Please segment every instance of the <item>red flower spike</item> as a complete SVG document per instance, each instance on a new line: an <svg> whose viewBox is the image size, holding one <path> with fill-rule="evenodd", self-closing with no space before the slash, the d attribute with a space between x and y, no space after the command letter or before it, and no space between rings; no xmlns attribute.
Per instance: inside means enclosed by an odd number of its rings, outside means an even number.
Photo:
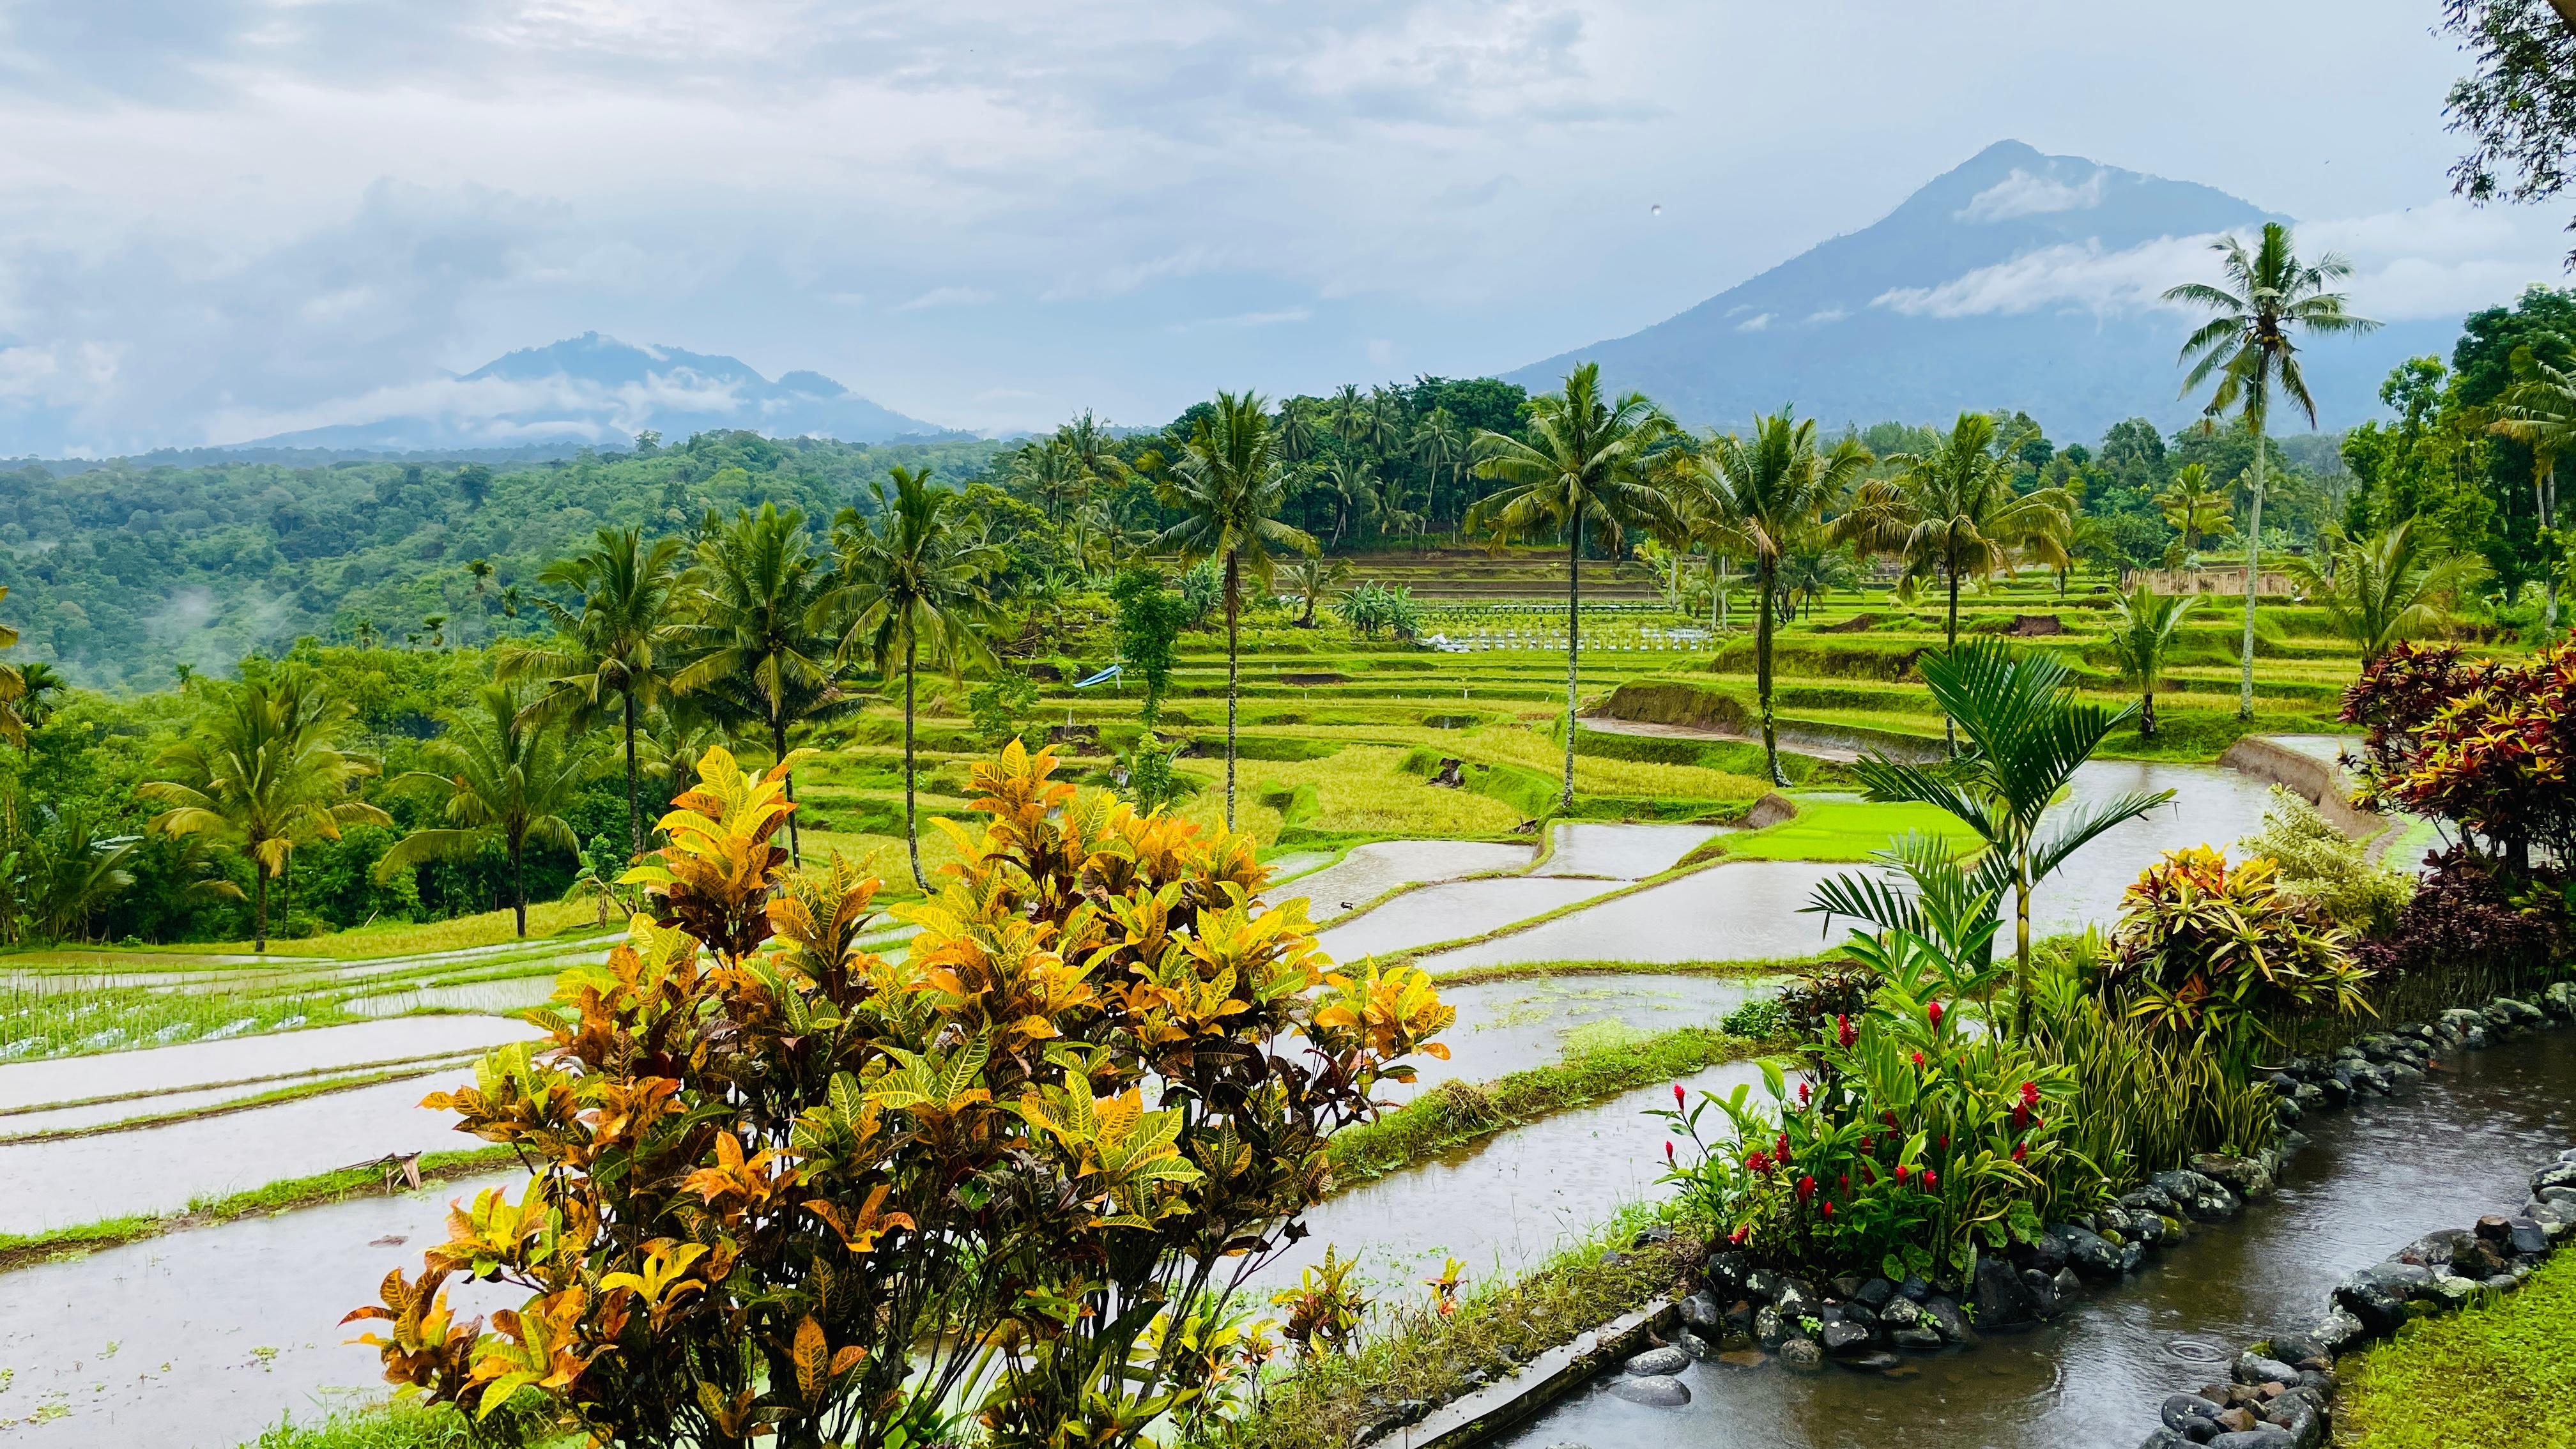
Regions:
<svg viewBox="0 0 2576 1449"><path fill-rule="evenodd" d="M1785 1132L1777 1136L1773 1155L1778 1161L1785 1163L1789 1161L1791 1156L1789 1140Z"/></svg>
<svg viewBox="0 0 2576 1449"><path fill-rule="evenodd" d="M2018 1164L2026 1162L2028 1148L2028 1142L2016 1143L2011 1159Z"/></svg>
<svg viewBox="0 0 2576 1449"><path fill-rule="evenodd" d="M1924 1068L1925 1063L1925 1057L1919 1050L1911 1054L1912 1065L1918 1069Z"/></svg>
<svg viewBox="0 0 2576 1449"><path fill-rule="evenodd" d="M1909 1166L1902 1161L1894 1166L1893 1173L1895 1182L1901 1186L1906 1182L1910 1170Z"/></svg>
<svg viewBox="0 0 2576 1449"><path fill-rule="evenodd" d="M1812 1199L1816 1189L1816 1179L1811 1175L1802 1175L1796 1186L1796 1196L1802 1205Z"/></svg>
<svg viewBox="0 0 2576 1449"><path fill-rule="evenodd" d="M1939 1175L1933 1170L1927 1167L1921 1175L1922 1185L1926 1191L1936 1190Z"/></svg>
<svg viewBox="0 0 2576 1449"><path fill-rule="evenodd" d="M2040 1092L2034 1082L2024 1080L2019 1089L2021 1102L2026 1107L2035 1110L2039 1103Z"/></svg>
<svg viewBox="0 0 2576 1449"><path fill-rule="evenodd" d="M1946 1151L1950 1145L1950 1136L1945 1133L1940 1135L1938 1140L1940 1148Z"/></svg>
<svg viewBox="0 0 2576 1449"><path fill-rule="evenodd" d="M1849 1174L1838 1174L1838 1186L1841 1191L1848 1192L1850 1184Z"/></svg>
<svg viewBox="0 0 2576 1449"><path fill-rule="evenodd" d="M1930 1024L1937 1029L1940 1025L1944 1014L1942 1005L1936 1000L1928 1004L1927 1013Z"/></svg>
<svg viewBox="0 0 2576 1449"><path fill-rule="evenodd" d="M1812 1093L1811 1084L1802 1080L1799 1085L1799 1098L1802 1106L1810 1104L1812 1099Z"/></svg>
<svg viewBox="0 0 2576 1449"><path fill-rule="evenodd" d="M1746 1165L1749 1170L1758 1175L1768 1174L1769 1161L1765 1153L1757 1149L1746 1159Z"/></svg>
<svg viewBox="0 0 2576 1449"><path fill-rule="evenodd" d="M1835 1214L1835 1205L1830 1199L1822 1204L1820 1211L1822 1217L1830 1219Z"/></svg>
<svg viewBox="0 0 2576 1449"><path fill-rule="evenodd" d="M1667 1158L1668 1166L1674 1164L1676 1159L1675 1148L1673 1141L1667 1140L1664 1144L1664 1150Z"/></svg>
<svg viewBox="0 0 2576 1449"><path fill-rule="evenodd" d="M1749 1239L1749 1227L1739 1226L1729 1236L1730 1243L1737 1246L1741 1246Z"/></svg>
<svg viewBox="0 0 2576 1449"><path fill-rule="evenodd" d="M1845 1048L1851 1047L1856 1039L1856 1031L1847 1015L1837 1014L1837 1040L1839 1045Z"/></svg>
<svg viewBox="0 0 2576 1449"><path fill-rule="evenodd" d="M1686 1105L1685 1091L1681 1084L1677 1083L1673 1085L1673 1094L1676 1102L1677 1108Z"/></svg>

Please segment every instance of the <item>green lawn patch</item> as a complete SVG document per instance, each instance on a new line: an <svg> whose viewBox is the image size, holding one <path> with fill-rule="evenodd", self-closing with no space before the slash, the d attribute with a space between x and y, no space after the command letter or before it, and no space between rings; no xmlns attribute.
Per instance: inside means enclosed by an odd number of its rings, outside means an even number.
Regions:
<svg viewBox="0 0 2576 1449"><path fill-rule="evenodd" d="M1956 818L1931 806L1907 803L1886 804L1845 800L1800 801L1799 813L1791 819L1760 830L1714 837L1683 858L1684 867L1720 858L1829 862L1865 862L1904 833L1917 832L1948 839L1963 850L1977 847L1977 838Z"/></svg>
<svg viewBox="0 0 2576 1449"><path fill-rule="evenodd" d="M2338 1362L2343 1384L2336 1403L2337 1444L2353 1449L2446 1449L2473 1444L2481 1449L2557 1449L2576 1442L2576 1355L2567 1351L2576 1338L2576 1253L2562 1253L2527 1278L2520 1289L2448 1317L2419 1320L2403 1327L2393 1339Z"/></svg>

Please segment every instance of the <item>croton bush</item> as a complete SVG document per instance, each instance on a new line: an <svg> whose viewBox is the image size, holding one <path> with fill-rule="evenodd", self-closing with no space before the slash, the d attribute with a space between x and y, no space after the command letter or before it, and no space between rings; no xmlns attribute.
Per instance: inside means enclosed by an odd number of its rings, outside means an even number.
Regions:
<svg viewBox="0 0 2576 1449"><path fill-rule="evenodd" d="M545 1041L491 1054L471 1087L431 1098L477 1136L518 1149L532 1176L458 1206L418 1277L392 1273L366 1319L392 1382L484 1417L514 1397L550 1405L555 1425L619 1446L916 1445L946 1438L963 1413L990 1445L1123 1446L1160 1418L1193 1416L1244 1366L1236 1288L1287 1241L1327 1185L1327 1135L1368 1113L1378 1083L1403 1079L1455 1014L1412 969L1338 973L1316 948L1302 900L1256 905L1266 876L1251 843L1054 781L1055 757L1014 745L973 772L980 834L950 826L960 854L936 896L904 914L922 928L899 963L858 947L878 884L839 860L813 875L785 875L786 761L761 775L712 750L662 826L671 843L631 876L649 903L605 965L566 972ZM526 1295L482 1324L450 1309L451 1279L487 1280Z"/></svg>
<svg viewBox="0 0 2576 1449"><path fill-rule="evenodd" d="M2231 864L2220 850L2201 846L2166 852L2127 889L2112 953L2101 969L2104 988L2132 1017L2183 1037L2228 1041L2247 1028L2278 1039L2284 1025L2310 1014L2354 1015L2365 1010L2370 969L2353 956L2346 931L2327 922L2315 908L2281 890L2277 862L2259 855Z"/></svg>

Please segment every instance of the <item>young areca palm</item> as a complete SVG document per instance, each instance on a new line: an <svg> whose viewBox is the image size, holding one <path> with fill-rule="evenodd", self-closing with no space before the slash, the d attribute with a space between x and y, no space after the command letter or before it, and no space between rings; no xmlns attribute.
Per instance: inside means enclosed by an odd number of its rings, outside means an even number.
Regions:
<svg viewBox="0 0 2576 1449"><path fill-rule="evenodd" d="M240 850L253 865L254 952L265 952L269 880L284 873L293 848L309 838L338 839L342 825L392 823L383 809L352 797L351 789L377 769L372 762L341 749L355 710L325 695L307 671L294 668L223 692L186 738L160 756L161 777L138 786L139 796L168 806L149 826L171 836L202 835Z"/></svg>
<svg viewBox="0 0 2576 1449"><path fill-rule="evenodd" d="M1561 391L1529 400L1526 442L1500 433L1480 430L1472 447L1475 474L1506 485L1469 509L1467 527L1491 529L1500 543L1523 537L1563 535L1568 547L1566 737L1560 809L1572 809L1579 677L1580 562L1586 524L1614 537L1626 529L1672 530L1677 515L1669 499L1649 476L1648 450L1675 432L1674 424L1639 392L1603 398L1597 364L1584 363L1568 375Z"/></svg>
<svg viewBox="0 0 2576 1449"><path fill-rule="evenodd" d="M1351 570L1347 560L1327 560L1319 555L1302 555L1290 564L1287 580L1289 588L1301 599L1303 608L1297 627L1312 628L1316 610L1336 588L1349 578Z"/></svg>
<svg viewBox="0 0 2576 1449"><path fill-rule="evenodd" d="M801 511L764 504L757 515L743 509L731 522L706 531L687 582L692 618L679 637L695 658L671 681L675 692L704 694L724 717L758 721L778 761L788 760L788 734L798 725L845 708L844 664L836 654L837 637L825 626L822 603L833 587L830 568L806 541ZM798 829L793 813L787 818L791 863L802 863ZM788 797L793 800L793 773L786 780Z"/></svg>
<svg viewBox="0 0 2576 1449"><path fill-rule="evenodd" d="M2130 595L2114 597L2115 620L2108 641L2124 675L2137 681L2140 688L2139 737L2152 738L2156 732L2155 691L2165 667L2167 652L2178 624L2199 602L2195 596L2159 594L2142 581Z"/></svg>
<svg viewBox="0 0 2576 1449"><path fill-rule="evenodd" d="M882 678L900 666L904 684L904 767L907 847L913 879L925 893L930 889L920 863L916 805L915 682L917 667L926 660L954 671L990 657L980 633L998 615L984 588L987 576L1002 563L1000 551L961 532L951 511L958 495L931 485L928 469L891 468L894 489L871 485L877 506L873 520L852 507L836 517L834 535L841 582L822 606L828 617L845 621L839 647L841 658L864 657Z"/></svg>
<svg viewBox="0 0 2576 1449"><path fill-rule="evenodd" d="M1930 803L1967 824L1987 848L1979 870L2014 895L2019 1034L2027 1037L2030 1020L2030 905L2033 888L2078 849L2106 831L2170 800L2173 792L2134 792L2077 808L2043 840L2040 829L2050 804L2100 743L2130 714L2074 699L2064 662L2052 654L2018 654L1996 640L1982 640L1939 654L1925 654L1919 666L1934 700L1969 738L1970 750L1948 766L1924 767L1867 755L1853 766L1870 801Z"/></svg>
<svg viewBox="0 0 2576 1449"><path fill-rule="evenodd" d="M2412 520L2406 520L2365 539L2327 542L2330 569L2321 569L2309 559L2293 559L2288 566L2311 600L2324 606L2340 632L2358 647L2365 668L2395 644L2437 626L2443 617L2443 602L2484 576L2485 564L2476 554L2454 554L2436 560L2424 558L2412 531Z"/></svg>
<svg viewBox="0 0 2576 1449"><path fill-rule="evenodd" d="M2544 549L2545 627L2554 636L2557 627L2560 561L2546 558L2549 541L2554 537L2556 464L2576 442L2576 377L2525 351L2514 358L2524 374L2501 398L2500 417L2490 425L2494 432L2526 444L2533 454L2533 485L2537 539Z"/></svg>
<svg viewBox="0 0 2576 1449"><path fill-rule="evenodd" d="M630 854L641 855L646 846L639 798L638 735L641 713L659 705L674 673L682 626L678 617L679 542L670 538L645 542L639 530L602 528L590 547L545 567L539 582L577 594L578 608L568 608L551 599L540 600L558 631L549 644L505 646L497 652L495 678L502 683L541 682L529 705L533 722L558 723L570 730L585 731L602 720L613 701L624 737L625 787Z"/></svg>
<svg viewBox="0 0 2576 1449"><path fill-rule="evenodd" d="M1176 551L1188 560L1215 558L1222 560L1228 667L1225 822L1230 830L1236 819L1237 726L1239 707L1239 629L1243 576L1247 568L1266 590L1274 575L1273 547L1313 554L1318 547L1309 535L1277 519L1286 496L1287 476L1262 398L1253 393L1219 393L1184 449L1161 496L1164 503L1181 511L1184 517L1156 538L1151 548Z"/></svg>
<svg viewBox="0 0 2576 1449"><path fill-rule="evenodd" d="M1466 432L1453 413L1444 407L1435 407L1416 428L1412 441L1413 450L1429 472L1432 484L1432 495L1426 502L1426 512L1436 521L1440 514L1437 491L1442 471L1446 469L1454 486L1458 480L1458 470L1465 460L1468 443Z"/></svg>
<svg viewBox="0 0 2576 1449"><path fill-rule="evenodd" d="M2343 295L2325 290L2328 283L2350 275L2350 264L2331 252L2312 265L2298 259L2289 227L2267 222L2252 252L2232 235L2215 242L2226 287L2191 282L2168 290L2163 299L2205 308L2217 314L2184 341L2179 360L2189 367L2182 390L2186 395L2214 376L2219 380L2204 410L2212 418L2238 408L2254 440L2254 456L2243 581L2244 619L2240 666L2239 719L2252 719L2254 642L2261 517L2267 473L2265 425L2276 388L2315 426L2316 409L2299 363L2292 333L2357 334L2375 329L2379 323L2347 312Z"/></svg>
<svg viewBox="0 0 2576 1449"><path fill-rule="evenodd" d="M426 745L424 755L432 770L408 772L391 782L392 788L420 790L437 800L445 825L412 831L381 857L372 874L381 882L428 861L472 858L490 844L500 844L506 856L517 936L527 935L527 900L524 876L525 853L529 844L550 845L578 854L581 840L563 815L577 802L594 763L570 732L531 719L517 690L495 683L478 690L473 706L449 713L446 732Z"/></svg>
<svg viewBox="0 0 2576 1449"><path fill-rule="evenodd" d="M1768 776L1776 784L1788 783L1779 762L1774 694L1774 636L1779 617L1784 565L1791 554L1816 536L1824 511L1854 486L1873 459L1857 440L1847 437L1821 452L1815 422L1783 414L1756 417L1749 439L1730 434L1709 438L1689 456L1697 499L1690 512L1707 520L1700 533L1713 552L1752 559L1758 596L1755 630L1755 666L1758 703Z"/></svg>

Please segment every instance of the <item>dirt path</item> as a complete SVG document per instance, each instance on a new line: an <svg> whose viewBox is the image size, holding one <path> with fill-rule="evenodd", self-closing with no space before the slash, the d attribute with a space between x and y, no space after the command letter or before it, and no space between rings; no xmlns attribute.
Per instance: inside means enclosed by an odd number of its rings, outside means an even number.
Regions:
<svg viewBox="0 0 2576 1449"><path fill-rule="evenodd" d="M1584 727L1601 732L1628 735L1759 744L1759 739L1742 733L1711 728L1628 720L1607 716L1584 716L1581 721ZM1780 748L1817 759L1848 763L1858 760L1859 750L1850 747L1799 742L1790 731L1781 731Z"/></svg>

